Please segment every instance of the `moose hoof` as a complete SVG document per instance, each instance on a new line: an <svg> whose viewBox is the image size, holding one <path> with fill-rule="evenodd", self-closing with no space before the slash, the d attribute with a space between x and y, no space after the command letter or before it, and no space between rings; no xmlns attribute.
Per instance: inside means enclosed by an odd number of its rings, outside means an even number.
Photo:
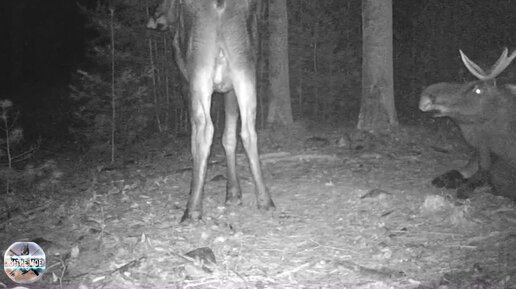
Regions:
<svg viewBox="0 0 516 289"><path fill-rule="evenodd" d="M273 199L269 199L268 201L262 203L258 203L258 209L264 211L270 211L275 210L275 206L273 201L271 200Z"/></svg>
<svg viewBox="0 0 516 289"><path fill-rule="evenodd" d="M242 205L242 195L241 190L239 186L234 186L232 187L228 185L227 188L226 193L226 197L225 204L228 205Z"/></svg>
<svg viewBox="0 0 516 289"><path fill-rule="evenodd" d="M187 209L186 209L180 221L180 224L183 224L196 223L202 219L202 213L198 211L195 211L191 212Z"/></svg>
<svg viewBox="0 0 516 289"><path fill-rule="evenodd" d="M439 188L443 188L452 189L457 188L464 184L466 180L459 171L455 170L451 170L439 176L432 180L432 184L436 187Z"/></svg>
<svg viewBox="0 0 516 289"><path fill-rule="evenodd" d="M238 206L242 205L242 201L241 196L227 196L225 202L226 205L233 206Z"/></svg>

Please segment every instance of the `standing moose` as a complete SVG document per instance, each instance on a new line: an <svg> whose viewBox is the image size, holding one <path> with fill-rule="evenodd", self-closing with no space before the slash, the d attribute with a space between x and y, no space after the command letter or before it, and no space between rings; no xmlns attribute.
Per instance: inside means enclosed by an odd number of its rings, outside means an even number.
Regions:
<svg viewBox="0 0 516 289"><path fill-rule="evenodd" d="M432 182L436 187L457 188L457 197L466 199L474 189L488 181L493 187L494 193L516 199L516 87L511 85L496 86L495 77L502 73L516 56L516 50L509 56L506 48L490 70L486 72L473 62L460 50L460 55L465 66L479 80L464 84L444 83L433 84L423 91L420 99L419 108L423 111L437 111L437 117L450 117L459 126L466 141L475 148L475 154L464 167L457 170L451 170L436 178Z"/></svg>
<svg viewBox="0 0 516 289"><path fill-rule="evenodd" d="M190 109L192 133L191 138L191 148L193 159L193 172L189 199L181 221L196 221L202 218L202 198L208 160L214 129L210 114L212 92L224 93L225 101L225 126L222 143L225 150L227 162L227 182L226 203L241 204L241 187L236 172L236 161L235 152L237 144L236 129L239 110L241 121L241 138L247 154L255 185L258 208L266 210L275 208L270 194L264 183L258 153L255 125L256 109L256 77L255 72L257 32L256 10L259 0L164 0L148 23L147 28L163 30L170 28L174 31L174 47L177 66L189 84Z"/></svg>

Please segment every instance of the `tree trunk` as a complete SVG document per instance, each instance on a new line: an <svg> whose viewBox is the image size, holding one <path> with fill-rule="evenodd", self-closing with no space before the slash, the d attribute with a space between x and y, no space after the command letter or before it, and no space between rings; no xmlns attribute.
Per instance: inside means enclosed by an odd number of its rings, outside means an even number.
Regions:
<svg viewBox="0 0 516 289"><path fill-rule="evenodd" d="M393 126L397 126L398 122L394 103L393 80L393 67L392 20L392 4L391 0L362 0L363 47L362 64L362 97L360 113L357 128L365 130L383 130Z"/></svg>
<svg viewBox="0 0 516 289"><path fill-rule="evenodd" d="M289 126L293 123L291 104L289 76L288 41L288 24L286 0L271 0L269 7L270 33L270 40L269 44L270 58L269 62L270 68L270 74L271 96L269 100L269 107L267 121L269 126L277 125L284 126Z"/></svg>

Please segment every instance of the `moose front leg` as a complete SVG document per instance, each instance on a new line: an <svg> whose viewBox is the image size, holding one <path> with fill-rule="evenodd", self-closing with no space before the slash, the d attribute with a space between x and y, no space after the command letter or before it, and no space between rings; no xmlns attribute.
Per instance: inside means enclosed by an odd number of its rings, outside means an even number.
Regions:
<svg viewBox="0 0 516 289"><path fill-rule="evenodd" d="M432 180L432 183L435 187L440 188L455 189L460 187L464 185L467 181L467 179L474 175L478 171L479 167L478 162L479 164L479 159L476 153L469 159L467 164L463 167L459 169L450 170Z"/></svg>
<svg viewBox="0 0 516 289"><path fill-rule="evenodd" d="M468 179L467 180L464 184L457 188L457 192L456 194L457 198L461 199L465 199L470 197L471 194L475 189L484 185L488 182L490 174L489 171L487 171L483 169L479 169L475 174Z"/></svg>
<svg viewBox="0 0 516 289"><path fill-rule="evenodd" d="M475 160L477 165L474 174L473 174L467 178L466 182L457 189L457 198L464 199L468 198L475 189L484 185L489 182L490 177L491 161L491 157L490 152L487 145L480 143L477 150L477 156L478 156Z"/></svg>

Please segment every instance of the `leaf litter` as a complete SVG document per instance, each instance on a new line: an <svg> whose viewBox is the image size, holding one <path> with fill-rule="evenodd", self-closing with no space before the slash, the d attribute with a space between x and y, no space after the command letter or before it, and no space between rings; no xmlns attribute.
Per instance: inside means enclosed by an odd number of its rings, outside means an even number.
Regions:
<svg viewBox="0 0 516 289"><path fill-rule="evenodd" d="M206 183L203 222L187 226L179 225L190 184L190 159L183 154L174 159L159 157L148 163L142 163L111 170L91 170L73 185L73 177L59 192L40 196L39 204L26 211L0 220L2 248L7 248L12 241L33 240L42 242L47 255L48 270L39 288L390 288L516 288L516 213L513 202L491 195L488 188L479 189L469 200L456 200L452 190L440 190L429 185L430 179L450 168L451 163L462 163L468 158L461 150L441 148L422 128L404 127L390 136L368 136L356 146L349 130L318 130L316 135L303 135L310 141L297 145L263 146L262 161L267 183L277 207L275 212L261 212L256 209L254 189L245 154L238 153L238 164L243 194L243 207L227 207L223 205L225 193L225 163L220 145L214 146ZM1 284L10 284L8 279L0 279Z"/></svg>

